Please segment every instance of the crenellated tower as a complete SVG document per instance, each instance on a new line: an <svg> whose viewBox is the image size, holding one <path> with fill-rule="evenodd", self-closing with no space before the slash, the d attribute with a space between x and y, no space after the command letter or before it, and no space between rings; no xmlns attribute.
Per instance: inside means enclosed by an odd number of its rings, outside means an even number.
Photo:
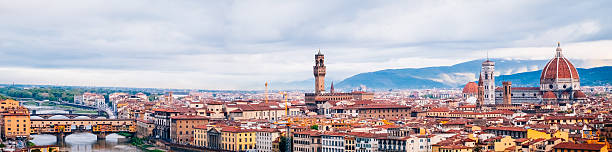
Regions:
<svg viewBox="0 0 612 152"><path fill-rule="evenodd" d="M324 56L319 50L317 54L315 54L315 66L313 66L313 71L315 79L315 94L320 94L324 92L325 92L325 81L326 67L324 64Z"/></svg>

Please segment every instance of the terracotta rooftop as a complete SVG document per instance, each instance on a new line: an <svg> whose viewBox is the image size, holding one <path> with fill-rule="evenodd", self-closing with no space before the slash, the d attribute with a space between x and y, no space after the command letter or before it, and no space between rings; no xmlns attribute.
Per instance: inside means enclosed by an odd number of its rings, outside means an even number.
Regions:
<svg viewBox="0 0 612 152"><path fill-rule="evenodd" d="M578 144L567 142L562 143L558 144L552 147L555 149L565 149L582 150L590 150L599 151L606 145L602 144Z"/></svg>
<svg viewBox="0 0 612 152"><path fill-rule="evenodd" d="M186 120L201 120L208 119L207 117L195 115L181 115L177 116L172 116L171 119Z"/></svg>
<svg viewBox="0 0 612 152"><path fill-rule="evenodd" d="M513 131L519 131L523 132L528 130L523 128L517 127L488 127L483 130L498 130Z"/></svg>
<svg viewBox="0 0 612 152"><path fill-rule="evenodd" d="M562 56L557 56L549 61L543 69L541 75L541 80L550 79L564 78L568 78L579 79L579 76L577 71L573 64L568 60Z"/></svg>

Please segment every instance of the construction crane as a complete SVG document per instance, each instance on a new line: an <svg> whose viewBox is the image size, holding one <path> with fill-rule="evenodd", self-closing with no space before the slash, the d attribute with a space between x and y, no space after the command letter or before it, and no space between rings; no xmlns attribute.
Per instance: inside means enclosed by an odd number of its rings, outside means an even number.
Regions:
<svg viewBox="0 0 612 152"><path fill-rule="evenodd" d="M266 82L265 85L265 102L267 105L268 101L268 82Z"/></svg>
<svg viewBox="0 0 612 152"><path fill-rule="evenodd" d="M285 92L280 91L279 94L281 94L285 103L285 111L287 119L286 123L284 123L286 128L286 136L287 136L286 140L289 140L285 143L287 143L287 151L292 151L291 140L291 127L292 123L293 123L289 114L289 111L287 97L287 93Z"/></svg>

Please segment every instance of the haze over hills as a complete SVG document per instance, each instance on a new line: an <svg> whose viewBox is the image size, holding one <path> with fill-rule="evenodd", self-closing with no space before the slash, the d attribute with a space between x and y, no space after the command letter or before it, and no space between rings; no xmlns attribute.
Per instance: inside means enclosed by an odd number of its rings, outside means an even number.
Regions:
<svg viewBox="0 0 612 152"><path fill-rule="evenodd" d="M482 63L485 59L479 59L448 66L429 67L421 68L387 69L378 71L362 73L357 74L334 84L335 88L346 90L353 90L365 86L370 89L411 89L434 88L455 88L460 87L471 81L476 81ZM524 60L502 59L489 59L496 62L495 68L497 77L496 80L500 85L502 80L509 81L513 81L513 86L537 86L541 70L548 60ZM612 84L612 80L606 76L612 71L612 67L591 68L603 65L612 65L612 60L592 60L570 59L574 65L578 68L583 86ZM276 85L280 87L306 89L311 89L314 85L314 80L308 80L298 81L287 83L277 83ZM331 81L326 81L326 87L329 87Z"/></svg>
<svg viewBox="0 0 612 152"><path fill-rule="evenodd" d="M586 69L582 68L577 68L580 77L581 85L584 86L597 86L612 85L612 70L612 66L606 66L602 67L599 67ZM539 71L534 71L514 74L510 75L502 75L496 78L496 85L500 86L502 81L511 81L513 86L535 87L539 85L539 81L541 70L537 70Z"/></svg>

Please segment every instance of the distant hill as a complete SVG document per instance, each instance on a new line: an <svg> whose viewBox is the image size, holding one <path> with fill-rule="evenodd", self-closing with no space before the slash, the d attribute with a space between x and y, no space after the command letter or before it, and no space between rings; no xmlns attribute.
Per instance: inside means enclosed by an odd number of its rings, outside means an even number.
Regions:
<svg viewBox="0 0 612 152"><path fill-rule="evenodd" d="M605 66L603 67L599 67L587 69L577 68L580 78L581 86L593 86L612 85L612 66ZM539 85L539 81L541 70L536 71L528 72L514 74L510 75L502 75L496 78L496 85L501 85L501 81L511 81L513 86L537 87Z"/></svg>
<svg viewBox="0 0 612 152"><path fill-rule="evenodd" d="M368 88L377 89L412 89L435 88L455 88L460 87L471 81L476 81L483 60L473 60L449 66L430 67L422 68L388 69L373 72L361 73L345 79L335 85L336 88L349 89L354 89L364 85ZM502 75L495 79L501 84L501 80L508 81L513 81L513 86L536 86L539 82L539 72L545 65L548 60L519 60L497 59L490 59L496 62L495 68L496 70L496 75ZM579 69L582 85L599 85L610 84L612 81L608 77L611 71L610 67L599 67L601 68L583 69ZM591 60L571 60L576 67L588 66ZM612 61L608 60L596 61L605 65L610 65Z"/></svg>

